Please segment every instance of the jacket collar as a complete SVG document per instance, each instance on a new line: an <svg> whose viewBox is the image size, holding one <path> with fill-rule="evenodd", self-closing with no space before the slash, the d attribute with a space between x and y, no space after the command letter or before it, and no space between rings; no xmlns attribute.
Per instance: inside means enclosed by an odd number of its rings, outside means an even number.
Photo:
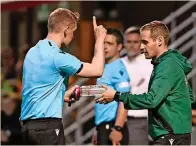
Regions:
<svg viewBox="0 0 196 146"><path fill-rule="evenodd" d="M155 65L155 66L159 64L167 54L169 54L171 50L169 48L169 50L165 52L156 59L152 59L151 64Z"/></svg>

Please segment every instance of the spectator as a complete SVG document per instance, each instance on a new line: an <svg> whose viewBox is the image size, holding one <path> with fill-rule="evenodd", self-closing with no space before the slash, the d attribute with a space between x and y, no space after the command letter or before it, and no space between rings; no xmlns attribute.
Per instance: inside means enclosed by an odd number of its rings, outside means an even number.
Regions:
<svg viewBox="0 0 196 146"><path fill-rule="evenodd" d="M3 51L2 54L2 62L1 64L3 74L4 72L5 78L6 79L11 79L16 78L15 62L14 60L13 51L12 49L8 48L9 49L4 49L7 51Z"/></svg>
<svg viewBox="0 0 196 146"><path fill-rule="evenodd" d="M23 144L22 141L21 133L21 129L19 121L20 111L20 100L18 100L17 95L17 94L12 93L14 94L5 94L2 96L2 100L1 121L1 144L18 145Z"/></svg>

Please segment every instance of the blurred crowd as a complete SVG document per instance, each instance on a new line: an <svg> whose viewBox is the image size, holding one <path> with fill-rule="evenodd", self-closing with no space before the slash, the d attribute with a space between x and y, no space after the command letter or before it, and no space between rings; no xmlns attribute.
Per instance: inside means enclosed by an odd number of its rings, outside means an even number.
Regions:
<svg viewBox="0 0 196 146"><path fill-rule="evenodd" d="M16 61L14 54L15 52L10 48L2 49L1 52L1 104L1 144L10 144L8 145L17 144L22 144L22 142L20 130L20 124L19 120L20 114L21 96L22 82L22 73L23 61L26 54L28 50L28 46L24 46L24 48L20 49L23 51L20 53L19 59Z"/></svg>

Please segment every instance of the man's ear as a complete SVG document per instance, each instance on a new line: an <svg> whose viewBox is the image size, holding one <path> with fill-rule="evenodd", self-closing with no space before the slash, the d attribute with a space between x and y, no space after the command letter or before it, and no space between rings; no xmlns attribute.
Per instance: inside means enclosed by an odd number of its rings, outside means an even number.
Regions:
<svg viewBox="0 0 196 146"><path fill-rule="evenodd" d="M64 30L64 35L65 39L67 35L67 31L68 31L70 27L68 25Z"/></svg>
<svg viewBox="0 0 196 146"><path fill-rule="evenodd" d="M157 43L159 47L163 45L164 39L162 36L158 36L160 37L157 37Z"/></svg>
<svg viewBox="0 0 196 146"><path fill-rule="evenodd" d="M64 34L65 39L67 35L66 30L65 29Z"/></svg>
<svg viewBox="0 0 196 146"><path fill-rule="evenodd" d="M118 46L118 51L122 51L120 50L124 47L123 46L122 44L118 44L117 48Z"/></svg>

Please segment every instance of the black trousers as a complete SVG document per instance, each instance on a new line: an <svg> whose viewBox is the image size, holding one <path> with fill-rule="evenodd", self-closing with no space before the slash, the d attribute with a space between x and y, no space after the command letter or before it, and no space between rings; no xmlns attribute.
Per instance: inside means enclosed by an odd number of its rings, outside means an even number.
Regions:
<svg viewBox="0 0 196 146"><path fill-rule="evenodd" d="M128 117L127 123L129 131L129 145L148 145L148 121L146 117L142 118L134 117Z"/></svg>
<svg viewBox="0 0 196 146"><path fill-rule="evenodd" d="M112 145L112 141L109 138L109 136L112 130L110 129L114 126L114 122L109 122L107 123L103 123L96 127L97 131L97 145ZM128 145L129 139L129 134L128 130L127 123L124 124L122 135L123 133L123 138L120 143L122 145Z"/></svg>
<svg viewBox="0 0 196 146"><path fill-rule="evenodd" d="M154 145L190 145L191 143L191 134L178 134L180 135L174 134L170 134L162 136L161 136L154 141Z"/></svg>
<svg viewBox="0 0 196 146"><path fill-rule="evenodd" d="M38 119L22 121L21 123L22 131L22 135L23 143L26 145L61 145L65 144L64 127L63 129L62 119L54 118L48 118L44 119Z"/></svg>

